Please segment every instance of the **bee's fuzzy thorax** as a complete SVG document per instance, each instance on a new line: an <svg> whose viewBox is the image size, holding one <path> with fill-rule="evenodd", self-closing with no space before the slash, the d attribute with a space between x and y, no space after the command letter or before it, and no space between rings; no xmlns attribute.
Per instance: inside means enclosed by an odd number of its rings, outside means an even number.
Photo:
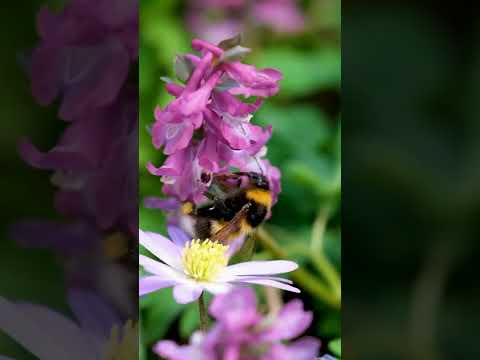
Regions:
<svg viewBox="0 0 480 360"><path fill-rule="evenodd" d="M252 189L250 189L246 191L246 197L247 199L255 202L264 206L268 208L270 208L272 203L272 196L270 192L269 191L256 188Z"/></svg>

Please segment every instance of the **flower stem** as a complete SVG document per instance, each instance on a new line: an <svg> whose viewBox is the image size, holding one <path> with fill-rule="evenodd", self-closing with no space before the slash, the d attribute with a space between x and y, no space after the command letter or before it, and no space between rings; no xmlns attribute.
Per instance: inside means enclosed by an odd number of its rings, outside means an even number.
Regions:
<svg viewBox="0 0 480 360"><path fill-rule="evenodd" d="M203 292L198 299L199 308L200 328L201 332L207 332L208 328L208 317L207 313L203 296Z"/></svg>
<svg viewBox="0 0 480 360"><path fill-rule="evenodd" d="M274 316L276 316L281 309L283 305L281 296L280 291L279 289L271 287L265 287L262 289L264 289L266 300L268 307L268 313Z"/></svg>
<svg viewBox="0 0 480 360"><path fill-rule="evenodd" d="M336 309L340 309L341 305L341 298L327 286L320 281L317 277L308 271L302 268L300 268L292 273L291 277L295 282L299 284L301 288L315 296L317 298L323 301L328 305ZM280 259L284 259L288 258L287 253L282 249L271 235L262 227L256 233L256 237L266 250L275 258Z"/></svg>
<svg viewBox="0 0 480 360"><path fill-rule="evenodd" d="M339 298L341 295L341 282L339 274L326 255L325 255L323 243L326 226L330 212L330 207L327 206L320 209L312 228L311 247L311 259L314 266L315 266L319 273L323 275L326 281Z"/></svg>

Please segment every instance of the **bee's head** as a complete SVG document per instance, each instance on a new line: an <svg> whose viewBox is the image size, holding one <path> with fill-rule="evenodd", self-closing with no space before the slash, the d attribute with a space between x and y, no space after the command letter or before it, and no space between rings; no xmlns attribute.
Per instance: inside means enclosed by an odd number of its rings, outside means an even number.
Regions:
<svg viewBox="0 0 480 360"><path fill-rule="evenodd" d="M262 174L254 172L249 172L248 175L252 185L258 188L266 190L269 190L269 182L267 178Z"/></svg>

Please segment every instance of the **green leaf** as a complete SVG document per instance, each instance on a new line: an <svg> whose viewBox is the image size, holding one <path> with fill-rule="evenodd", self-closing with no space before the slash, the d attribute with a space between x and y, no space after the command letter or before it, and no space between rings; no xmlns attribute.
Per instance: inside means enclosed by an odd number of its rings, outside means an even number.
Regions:
<svg viewBox="0 0 480 360"><path fill-rule="evenodd" d="M285 169L286 177L289 177L293 181L314 191L319 197L330 197L339 194L340 190L341 180L340 174L336 172L337 168L331 159L325 156L312 156L301 160L294 160L287 163L284 168Z"/></svg>
<svg viewBox="0 0 480 360"><path fill-rule="evenodd" d="M341 355L341 338L337 338L329 343L328 347L331 352L335 355L340 357Z"/></svg>
<svg viewBox="0 0 480 360"><path fill-rule="evenodd" d="M318 152L321 147L331 140L333 132L326 114L316 107L312 106L276 106L269 104L265 104L259 111L255 117L255 121L263 126L271 124L273 128L273 133L271 143L269 143L270 154L278 150L284 149L284 153L290 158L294 156L298 157L304 154L309 155L313 152ZM281 144L286 144L288 148L286 151ZM285 157L282 154L281 158Z"/></svg>
<svg viewBox="0 0 480 360"><path fill-rule="evenodd" d="M316 327L318 337L334 338L338 338L341 333L341 313L338 311L335 312L331 311L324 311L321 316L318 317L320 320Z"/></svg>
<svg viewBox="0 0 480 360"><path fill-rule="evenodd" d="M170 326L184 307L183 305L177 304L173 298L172 289L163 289L151 294L143 296L140 300L140 304L143 314L142 318L145 332L144 335L145 344L149 345L153 342L163 338L167 332Z"/></svg>
<svg viewBox="0 0 480 360"><path fill-rule="evenodd" d="M331 88L340 89L341 75L341 63L340 50L337 48L326 48L305 52L290 48L271 48L264 51L260 57L258 63L258 67L264 67L275 68L281 71L284 77L280 84L281 88L279 95L280 97L304 96L312 93L316 91Z"/></svg>

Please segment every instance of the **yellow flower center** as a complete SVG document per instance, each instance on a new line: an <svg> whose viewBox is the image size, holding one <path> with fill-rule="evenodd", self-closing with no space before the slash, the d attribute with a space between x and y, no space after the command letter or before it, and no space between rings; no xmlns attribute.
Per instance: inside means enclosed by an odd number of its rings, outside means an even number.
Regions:
<svg viewBox="0 0 480 360"><path fill-rule="evenodd" d="M118 326L114 326L111 330L111 335L105 347L104 360L133 360L138 358L138 323L128 320L122 329L119 329Z"/></svg>
<svg viewBox="0 0 480 360"><path fill-rule="evenodd" d="M182 256L182 260L185 273L190 277L198 281L213 281L219 273L228 264L228 260L226 253L228 246L217 242L213 242L208 239L203 241L199 239L193 239L185 245Z"/></svg>

